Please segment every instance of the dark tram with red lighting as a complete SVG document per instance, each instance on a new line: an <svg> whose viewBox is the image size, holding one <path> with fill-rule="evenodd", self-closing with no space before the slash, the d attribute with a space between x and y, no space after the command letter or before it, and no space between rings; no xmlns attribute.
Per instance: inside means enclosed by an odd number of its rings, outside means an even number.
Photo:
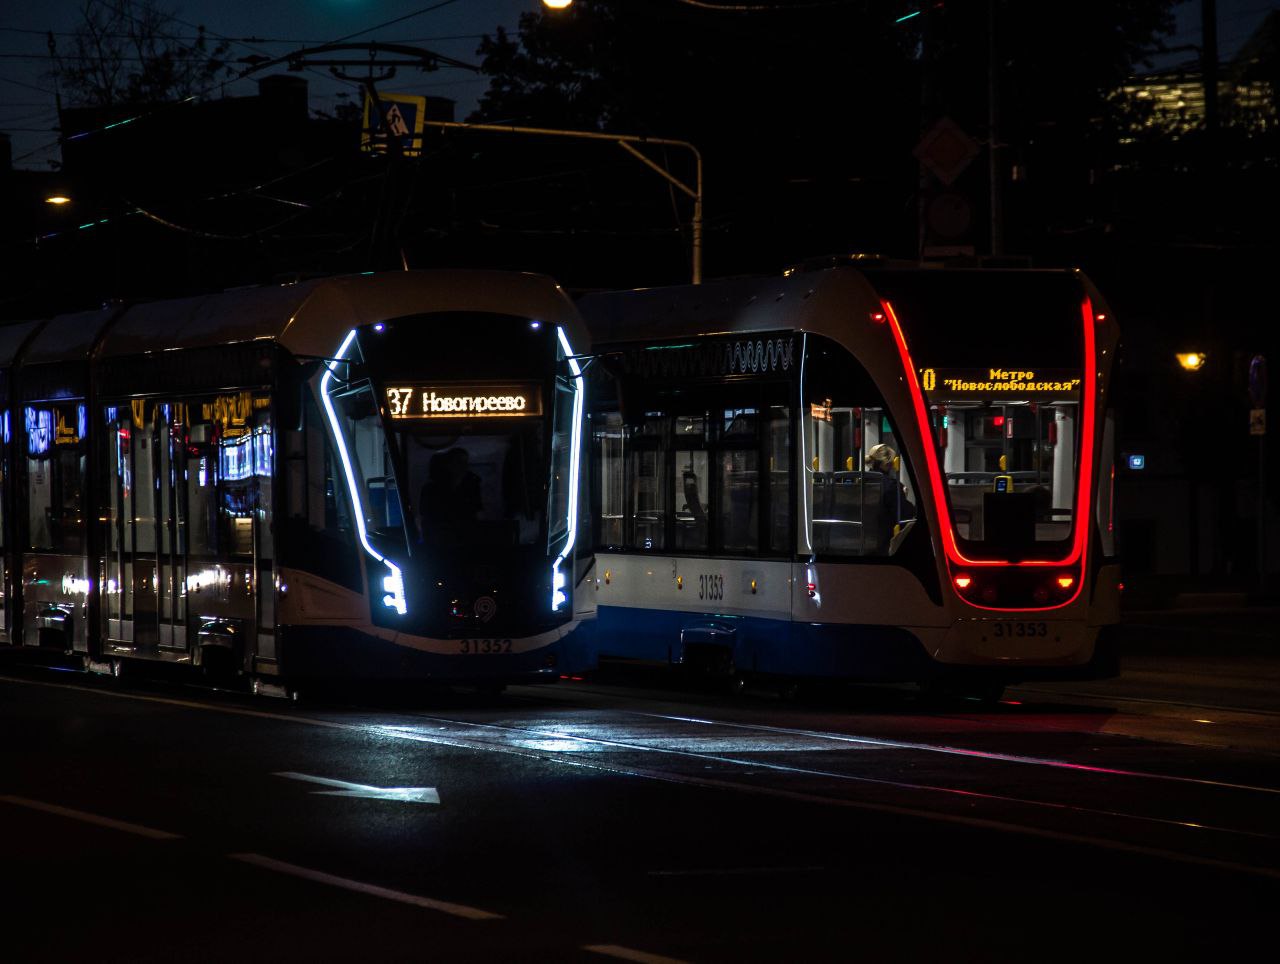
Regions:
<svg viewBox="0 0 1280 964"><path fill-rule="evenodd" d="M996 698L1011 681L1097 677L1115 672L1104 630L1118 620L1120 581L1113 522L1114 431L1110 388L1119 332L1099 292L1079 271L961 269L856 262L848 266L684 287L591 294L578 303L602 363L591 370L591 493L600 587L592 657L713 665L732 674L918 682L947 693Z"/></svg>

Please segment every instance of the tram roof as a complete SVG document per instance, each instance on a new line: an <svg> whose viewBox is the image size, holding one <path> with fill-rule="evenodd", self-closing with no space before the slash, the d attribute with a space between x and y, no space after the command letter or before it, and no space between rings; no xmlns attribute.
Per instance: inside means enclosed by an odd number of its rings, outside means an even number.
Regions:
<svg viewBox="0 0 1280 964"><path fill-rule="evenodd" d="M834 309L847 310L851 304L876 305L878 296L860 271L838 268L807 273L717 281L697 285L596 293L584 296L577 302L595 344L655 341L698 335L727 334L798 329L820 332L829 327L841 316Z"/></svg>
<svg viewBox="0 0 1280 964"><path fill-rule="evenodd" d="M693 336L791 330L802 330L840 339L847 333L851 310L877 310L881 297L892 297L912 285L912 278L927 279L927 287L936 294L951 289L958 298L978 281L999 285L998 275L1060 279L1074 273L1064 269L912 267L844 266L774 276L714 281L706 284L595 293L583 296L578 303L595 345L641 341L656 341Z"/></svg>
<svg viewBox="0 0 1280 964"><path fill-rule="evenodd" d="M99 342L99 358L268 340L300 355L329 356L351 328L423 313L469 311L526 316L565 327L574 345L585 344L586 330L572 303L553 279L539 274L477 270L424 270L343 276L231 290L212 294L62 315L43 321L22 322L0 327L0 368L11 365L21 350L23 365L87 359Z"/></svg>
<svg viewBox="0 0 1280 964"><path fill-rule="evenodd" d="M352 275L236 290L180 300L139 304L128 309L107 331L100 350L101 358L265 340L274 341L296 354L323 356L333 353L351 328L411 315L440 312L469 311L521 315L564 326L580 342L586 332L572 303L552 279L538 274L476 270L425 270L417 271Z"/></svg>
<svg viewBox="0 0 1280 964"><path fill-rule="evenodd" d="M0 368L6 368L11 365L14 359L32 333L43 323L37 320L13 322L0 327Z"/></svg>

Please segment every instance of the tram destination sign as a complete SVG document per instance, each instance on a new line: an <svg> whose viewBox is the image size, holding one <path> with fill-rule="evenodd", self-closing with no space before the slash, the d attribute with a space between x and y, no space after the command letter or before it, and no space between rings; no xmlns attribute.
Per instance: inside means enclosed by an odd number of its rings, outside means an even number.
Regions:
<svg viewBox="0 0 1280 964"><path fill-rule="evenodd" d="M981 369L923 368L919 371L921 386L933 401L953 400L998 401L1002 399L1046 401L1053 400L1069 400L1081 392L1082 378L1078 372L1060 369L1015 369L994 367Z"/></svg>
<svg viewBox="0 0 1280 964"><path fill-rule="evenodd" d="M537 416L542 414L541 388L535 384L512 385L454 384L388 386L386 390L387 411L390 417L397 420L414 419L498 418Z"/></svg>

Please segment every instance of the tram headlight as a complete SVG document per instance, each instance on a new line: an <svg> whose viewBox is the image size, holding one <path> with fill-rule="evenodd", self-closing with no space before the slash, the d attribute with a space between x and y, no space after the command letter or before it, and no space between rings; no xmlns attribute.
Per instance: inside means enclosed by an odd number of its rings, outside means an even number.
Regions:
<svg viewBox="0 0 1280 964"><path fill-rule="evenodd" d="M386 594L382 600L385 605L393 609L400 615L405 615L407 611L403 578L401 570L394 564L384 559L383 561L390 573L383 580L383 588Z"/></svg>

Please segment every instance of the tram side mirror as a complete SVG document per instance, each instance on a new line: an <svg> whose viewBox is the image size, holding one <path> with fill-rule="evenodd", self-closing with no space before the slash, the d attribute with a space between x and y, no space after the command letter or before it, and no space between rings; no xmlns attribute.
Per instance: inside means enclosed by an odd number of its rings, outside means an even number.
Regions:
<svg viewBox="0 0 1280 964"><path fill-rule="evenodd" d="M593 410L608 410L614 406L621 416L624 424L633 424L642 417L642 413L638 414L626 387L628 383L624 371L623 358L621 353L605 353L595 357L594 362L588 370L588 384Z"/></svg>
<svg viewBox="0 0 1280 964"><path fill-rule="evenodd" d="M304 430L303 416L310 381L320 372L323 362L321 358L311 360L281 364L276 403L277 419L281 429L295 432Z"/></svg>

